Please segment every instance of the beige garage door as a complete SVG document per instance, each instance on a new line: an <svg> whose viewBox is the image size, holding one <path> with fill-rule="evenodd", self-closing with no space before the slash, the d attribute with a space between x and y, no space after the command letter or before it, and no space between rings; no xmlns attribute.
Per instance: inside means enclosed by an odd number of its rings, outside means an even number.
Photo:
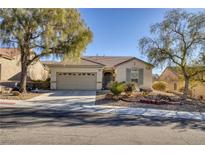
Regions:
<svg viewBox="0 0 205 154"><path fill-rule="evenodd" d="M77 72L73 73L67 72L59 72L56 74L57 82L57 89L61 89L76 90L96 90L96 73L91 73L93 72L88 73L82 72Z"/></svg>

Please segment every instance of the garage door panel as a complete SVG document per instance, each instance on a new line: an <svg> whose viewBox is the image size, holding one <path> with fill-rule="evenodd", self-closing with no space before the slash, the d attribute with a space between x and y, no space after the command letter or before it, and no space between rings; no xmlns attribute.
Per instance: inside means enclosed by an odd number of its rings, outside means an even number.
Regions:
<svg viewBox="0 0 205 154"><path fill-rule="evenodd" d="M90 72L90 73L79 72L73 73L68 72L64 73L57 73L56 78L57 76L57 89L61 89L80 90L96 90L96 73L94 73Z"/></svg>

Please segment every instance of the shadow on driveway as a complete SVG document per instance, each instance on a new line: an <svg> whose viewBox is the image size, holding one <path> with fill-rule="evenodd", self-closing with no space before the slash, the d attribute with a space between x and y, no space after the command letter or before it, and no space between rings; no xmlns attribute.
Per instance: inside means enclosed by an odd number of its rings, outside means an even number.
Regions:
<svg viewBox="0 0 205 154"><path fill-rule="evenodd" d="M150 117L136 116L121 115L111 114L95 114L82 111L59 110L51 109L26 108L24 109L8 108L0 108L0 129L9 129L21 127L35 127L52 126L63 127L86 126L98 126L102 127L111 126L121 126L121 125L130 127L133 126L157 126L157 127L175 124L171 129L183 129L187 128L192 129L197 129L205 132L205 122L203 121L190 120L165 118Z"/></svg>
<svg viewBox="0 0 205 154"><path fill-rule="evenodd" d="M51 91L52 93L48 96L92 96L96 94L96 91L82 90L83 91L77 90L53 90Z"/></svg>

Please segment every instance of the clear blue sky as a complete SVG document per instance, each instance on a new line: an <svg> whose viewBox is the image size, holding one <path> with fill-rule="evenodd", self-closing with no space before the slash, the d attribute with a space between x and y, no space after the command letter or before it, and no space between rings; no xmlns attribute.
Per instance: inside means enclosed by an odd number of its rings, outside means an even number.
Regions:
<svg viewBox="0 0 205 154"><path fill-rule="evenodd" d="M94 35L93 42L89 44L84 55L103 55L110 56L108 55L121 56L135 56L141 59L146 60L145 56L141 54L138 48L138 40L144 36L149 36L149 29L151 25L162 20L164 13L169 9L79 9L81 15L85 22L91 29ZM152 73L159 73L163 70L159 68L155 68ZM193 11L197 11L192 9L191 9Z"/></svg>

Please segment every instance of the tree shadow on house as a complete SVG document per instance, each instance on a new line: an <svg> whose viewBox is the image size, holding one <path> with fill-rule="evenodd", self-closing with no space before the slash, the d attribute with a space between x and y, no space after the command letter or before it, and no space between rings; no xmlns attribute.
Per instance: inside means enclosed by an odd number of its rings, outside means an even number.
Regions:
<svg viewBox="0 0 205 154"><path fill-rule="evenodd" d="M49 109L31 108L5 108L1 108L0 115L0 129L9 129L23 127L42 127L46 126L63 127L91 126L96 126L101 127L112 126L116 127L121 126L125 126L129 127L136 126L141 126L156 127L167 126L171 125L172 129L184 129L185 132L187 128L188 129L195 129L205 131L205 121L190 120L180 119L164 118L154 117L134 116L128 115L106 114L96 114L80 110L73 111L68 109L66 110L58 110L50 108Z"/></svg>
<svg viewBox="0 0 205 154"><path fill-rule="evenodd" d="M11 77L7 80L0 81L0 85L3 86L13 88L15 87L15 83L19 83L20 81L21 76L21 72L20 72L16 74ZM32 83L32 81L30 77L28 75L27 80L27 84Z"/></svg>

